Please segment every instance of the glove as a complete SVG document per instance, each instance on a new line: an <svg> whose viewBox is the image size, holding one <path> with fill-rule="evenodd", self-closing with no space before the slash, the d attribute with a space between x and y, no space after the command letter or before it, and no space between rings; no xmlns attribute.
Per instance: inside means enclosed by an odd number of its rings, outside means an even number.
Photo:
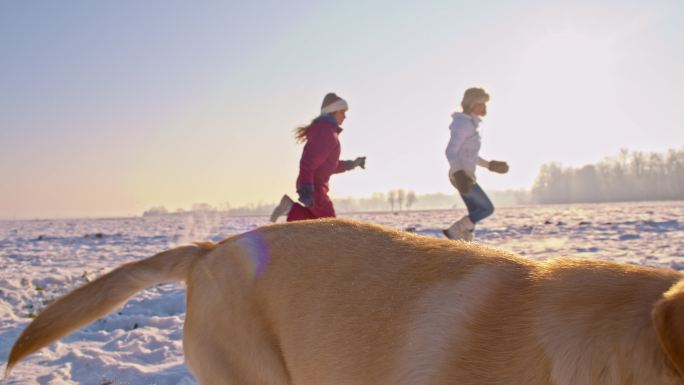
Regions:
<svg viewBox="0 0 684 385"><path fill-rule="evenodd" d="M497 161L493 160L489 162L488 170L498 173L503 174L507 173L509 169L509 167L507 163L503 161Z"/></svg>
<svg viewBox="0 0 684 385"><path fill-rule="evenodd" d="M467 174L464 170L458 170L452 174L452 176L450 179L453 186L458 190L461 195L465 195L469 192L471 187L474 183L474 179Z"/></svg>
<svg viewBox="0 0 684 385"><path fill-rule="evenodd" d="M353 162L353 167L360 167L363 169L365 169L365 164L366 158L365 156L363 157L357 157Z"/></svg>
<svg viewBox="0 0 684 385"><path fill-rule="evenodd" d="M299 201L306 207L312 207L314 202L313 199L313 193L314 189L313 185L309 184L304 184L298 187L297 192L299 196Z"/></svg>

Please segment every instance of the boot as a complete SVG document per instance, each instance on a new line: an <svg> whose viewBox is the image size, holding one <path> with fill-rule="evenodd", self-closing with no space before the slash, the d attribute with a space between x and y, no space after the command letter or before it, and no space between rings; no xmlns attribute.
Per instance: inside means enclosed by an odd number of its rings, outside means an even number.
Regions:
<svg viewBox="0 0 684 385"><path fill-rule="evenodd" d="M283 215L287 215L295 202L287 195L284 195L281 199L280 203L275 207L270 217L270 221L275 223L277 220L277 218Z"/></svg>
<svg viewBox="0 0 684 385"><path fill-rule="evenodd" d="M444 235L449 239L456 240L472 241L473 239L474 225L469 218L470 217L466 215L447 229L443 230Z"/></svg>

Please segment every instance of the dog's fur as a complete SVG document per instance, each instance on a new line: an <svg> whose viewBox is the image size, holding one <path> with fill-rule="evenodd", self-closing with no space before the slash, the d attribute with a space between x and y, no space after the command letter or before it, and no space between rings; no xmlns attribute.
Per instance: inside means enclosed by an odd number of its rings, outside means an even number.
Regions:
<svg viewBox="0 0 684 385"><path fill-rule="evenodd" d="M184 330L184 347L187 363L201 384L309 385L522 384L586 385L605 384L681 385L684 372L684 282L678 272L597 261L569 259L537 262L473 244L422 237L376 226L341 220L320 220L268 226L212 244L179 247L120 267L50 304L24 331L9 354L8 370L25 356L112 311L139 290L162 281L183 280L187 283L187 312Z"/></svg>

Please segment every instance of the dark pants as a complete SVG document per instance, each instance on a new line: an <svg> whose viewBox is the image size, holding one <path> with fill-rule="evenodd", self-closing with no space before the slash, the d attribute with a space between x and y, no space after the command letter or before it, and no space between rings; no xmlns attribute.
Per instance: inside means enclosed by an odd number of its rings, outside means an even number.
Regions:
<svg viewBox="0 0 684 385"><path fill-rule="evenodd" d="M494 206L488 197L479 185L476 183L471 186L470 191L466 194L460 194L468 210L468 214L471 221L474 224L491 215L494 211Z"/></svg>

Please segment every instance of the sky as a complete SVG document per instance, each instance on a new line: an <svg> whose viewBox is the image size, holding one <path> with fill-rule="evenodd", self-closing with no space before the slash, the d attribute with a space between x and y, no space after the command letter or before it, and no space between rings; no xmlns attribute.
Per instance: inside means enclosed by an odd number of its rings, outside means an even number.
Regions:
<svg viewBox="0 0 684 385"><path fill-rule="evenodd" d="M400 188L420 193L454 193L447 178L448 164L444 155L452 113L459 110L464 89L481 85L492 95L482 127L482 158L508 161L511 171L503 176L478 169L478 180L485 190L530 189L542 164L553 162L576 167L617 155L621 149L656 152L683 148L681 101L684 88L684 4L681 0L527 1L253 1L247 2L162 0L99 2L77 0L66 2L0 0L0 218L96 217L137 215L154 206L189 209L196 202L221 207L276 202L285 192L293 196L302 146L294 142L292 130L316 117L324 94L334 92L346 99L350 106L341 136L342 160L367 155L367 168L331 177L332 197L363 196Z"/></svg>

